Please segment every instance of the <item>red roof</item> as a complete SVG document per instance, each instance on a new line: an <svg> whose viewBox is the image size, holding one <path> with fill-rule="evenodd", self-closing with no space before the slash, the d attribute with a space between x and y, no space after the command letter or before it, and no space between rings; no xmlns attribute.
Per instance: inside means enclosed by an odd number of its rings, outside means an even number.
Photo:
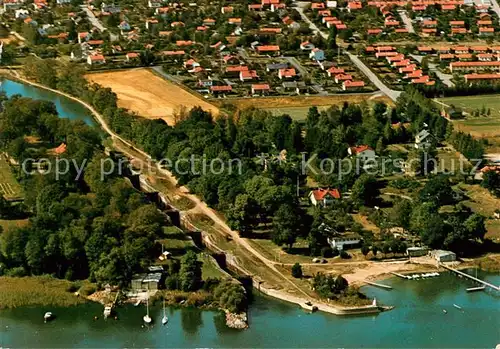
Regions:
<svg viewBox="0 0 500 349"><path fill-rule="evenodd" d="M319 188L321 189L313 190L312 193L313 194L315 199L318 201L322 200L328 195L336 199L340 199L341 195L339 190L337 189L328 189L330 188L325 189Z"/></svg>
<svg viewBox="0 0 500 349"><path fill-rule="evenodd" d="M269 90L270 88L269 84L252 84L251 88L254 90Z"/></svg>
<svg viewBox="0 0 500 349"><path fill-rule="evenodd" d="M500 79L500 74L467 74L464 76L466 80L489 80Z"/></svg>
<svg viewBox="0 0 500 349"><path fill-rule="evenodd" d="M268 45L266 46L259 46L257 47L257 51L262 52L271 52L280 51L280 47L277 45Z"/></svg>
<svg viewBox="0 0 500 349"><path fill-rule="evenodd" d="M62 154L66 152L67 147L65 143L61 143L58 147L54 149L54 153L57 154Z"/></svg>
<svg viewBox="0 0 500 349"><path fill-rule="evenodd" d="M352 154L358 154L364 151L369 150L373 150L370 146L366 145L359 145L361 146L350 147Z"/></svg>
<svg viewBox="0 0 500 349"><path fill-rule="evenodd" d="M247 71L250 69L246 66L227 66L226 68L226 72L238 72Z"/></svg>
<svg viewBox="0 0 500 349"><path fill-rule="evenodd" d="M224 85L220 86L211 86L211 91L217 92L224 91L232 91L232 86L228 85Z"/></svg>

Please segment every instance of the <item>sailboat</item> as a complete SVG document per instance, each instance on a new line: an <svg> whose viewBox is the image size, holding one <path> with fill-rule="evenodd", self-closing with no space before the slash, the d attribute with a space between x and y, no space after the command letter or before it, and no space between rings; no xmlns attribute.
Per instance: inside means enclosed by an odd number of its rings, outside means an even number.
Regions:
<svg viewBox="0 0 500 349"><path fill-rule="evenodd" d="M147 305L147 313L143 318L143 319L146 324L150 324L152 321L151 317L149 315L149 294L148 297L146 301Z"/></svg>
<svg viewBox="0 0 500 349"><path fill-rule="evenodd" d="M165 325L168 323L168 317L166 315L165 304L165 300L163 300L163 313L162 324Z"/></svg>

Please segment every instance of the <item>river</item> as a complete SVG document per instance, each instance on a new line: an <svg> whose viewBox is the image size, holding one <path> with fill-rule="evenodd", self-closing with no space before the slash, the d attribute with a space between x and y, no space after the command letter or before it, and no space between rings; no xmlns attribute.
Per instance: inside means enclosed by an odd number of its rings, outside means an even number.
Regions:
<svg viewBox="0 0 500 349"><path fill-rule="evenodd" d="M166 327L160 325L162 311L159 305L152 307L153 326L147 328L142 326L142 317L145 313L144 306L126 306L117 308L118 320L102 320L102 305L90 304L68 308L45 308L37 307L0 310L0 347L62 348L75 347L104 348L143 347L175 347L294 348L301 347L318 348L322 347L435 348L477 347L494 348L500 341L500 295L492 291L472 293L466 293L465 288L472 286L471 282L443 272L440 277L424 280L405 280L392 278L382 282L395 288L390 291L366 286L362 290L370 297L376 297L379 303L396 306L394 310L376 315L348 317L341 317L322 313L308 314L294 305L257 295L249 308L249 329L240 331L227 328L221 312L168 308L169 321ZM81 105L57 94L4 79L1 88L8 96L19 94L29 97L53 101L62 117L81 119L90 124L95 124L90 113ZM494 284L500 284L500 275L480 272L479 276ZM43 314L50 309L56 316L54 321L43 324ZM453 304L459 304L464 310L454 309ZM95 315L99 316L99 320L92 320Z"/></svg>
<svg viewBox="0 0 500 349"><path fill-rule="evenodd" d="M18 94L22 96L37 99L50 101L54 103L60 116L65 118L82 120L90 125L96 125L96 122L93 118L91 112L79 103L53 92L28 85L7 79L0 79L0 92L4 92L9 97Z"/></svg>

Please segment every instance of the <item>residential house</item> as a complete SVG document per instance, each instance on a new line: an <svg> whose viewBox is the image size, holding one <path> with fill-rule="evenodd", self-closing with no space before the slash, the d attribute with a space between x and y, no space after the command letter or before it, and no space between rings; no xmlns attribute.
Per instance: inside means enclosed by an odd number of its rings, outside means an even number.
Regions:
<svg viewBox="0 0 500 349"><path fill-rule="evenodd" d="M322 50L318 48L313 48L309 55L310 58L315 60L317 61L321 61L325 60L325 52Z"/></svg>
<svg viewBox="0 0 500 349"><path fill-rule="evenodd" d="M345 250L349 248L353 248L357 247L361 244L362 240L361 236L359 234L352 232L348 232L340 234L339 233L332 237L328 237L327 240L331 247L340 251Z"/></svg>
<svg viewBox="0 0 500 349"><path fill-rule="evenodd" d="M251 80L258 79L258 76L256 71L254 70L243 70L245 71L240 71L239 78L242 82Z"/></svg>
<svg viewBox="0 0 500 349"><path fill-rule="evenodd" d="M358 146L350 147L348 149L348 154L351 156L355 156L364 162L368 161L372 161L376 159L376 155L375 152L370 146L366 145L362 145Z"/></svg>
<svg viewBox="0 0 500 349"><path fill-rule="evenodd" d="M336 200L341 199L341 194L339 189L333 189L327 188L325 189L321 188L317 188L319 189L313 190L309 193L309 199L314 206L326 207L332 204Z"/></svg>
<svg viewBox="0 0 500 349"><path fill-rule="evenodd" d="M416 149L427 150L431 145L431 135L428 131L427 129L422 129L415 137L415 141L414 146Z"/></svg>
<svg viewBox="0 0 500 349"><path fill-rule="evenodd" d="M281 69L278 71L278 75L279 79L285 79L283 78L291 79L296 77L296 72L294 68L290 68L288 69Z"/></svg>
<svg viewBox="0 0 500 349"><path fill-rule="evenodd" d="M347 80L342 82L342 88L345 92L347 90L351 90L362 89L365 85L366 84L362 81L355 81Z"/></svg>
<svg viewBox="0 0 500 349"><path fill-rule="evenodd" d="M126 61L129 62L136 60L137 60L141 57L140 56L138 53L134 52L130 52L126 54Z"/></svg>
<svg viewBox="0 0 500 349"><path fill-rule="evenodd" d="M105 57L104 56L99 54L94 54L96 55L89 55L87 58L87 62L89 65L104 64L106 63Z"/></svg>
<svg viewBox="0 0 500 349"><path fill-rule="evenodd" d="M228 85L222 85L220 86L211 86L210 88L210 92L215 95L227 94L232 92L232 86Z"/></svg>
<svg viewBox="0 0 500 349"><path fill-rule="evenodd" d="M251 91L252 95L260 94L263 95L267 94L270 92L270 88L269 84L252 84L251 87Z"/></svg>

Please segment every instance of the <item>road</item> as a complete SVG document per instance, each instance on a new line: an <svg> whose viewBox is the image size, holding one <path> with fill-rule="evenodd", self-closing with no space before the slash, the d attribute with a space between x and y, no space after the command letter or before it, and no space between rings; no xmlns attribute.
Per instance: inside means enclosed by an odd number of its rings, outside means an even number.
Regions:
<svg viewBox="0 0 500 349"><path fill-rule="evenodd" d="M345 52L349 57L354 64L364 73L373 84L395 102L402 92L391 89L382 82L357 56L345 51Z"/></svg>
<svg viewBox="0 0 500 349"><path fill-rule="evenodd" d="M492 8L499 18L500 21L500 7L497 0L491 0L491 4L493 6L491 6Z"/></svg>
<svg viewBox="0 0 500 349"><path fill-rule="evenodd" d="M415 33L415 31L410 18L408 17L407 12L406 10L399 10L398 12L401 18L405 25L405 26L409 33Z"/></svg>
<svg viewBox="0 0 500 349"><path fill-rule="evenodd" d="M102 32L103 32L107 31L107 29L99 20L89 8L85 5L81 5L80 8L84 11L85 11L88 18L93 26L100 30ZM111 41L115 41L119 40L118 35L112 33L108 31L109 32Z"/></svg>
<svg viewBox="0 0 500 349"><path fill-rule="evenodd" d="M381 91L385 94L392 100L395 102L401 93L400 91L392 90L381 81L357 56L350 53L344 50L343 53L347 54L351 60L357 67L360 71L364 73L369 80ZM303 6L310 3L298 2L295 3L299 6L295 8L305 22L309 24L310 28L315 32L320 34L323 38L328 39L328 34L322 31L307 17L303 11Z"/></svg>
<svg viewBox="0 0 500 349"><path fill-rule="evenodd" d="M439 79L447 86L449 87L453 87L454 83L452 82L453 76L453 75L443 73L439 70L437 65L434 63L428 62L428 65L429 71L434 72ZM409 55L420 63L422 62L424 56L420 55L412 54Z"/></svg>

